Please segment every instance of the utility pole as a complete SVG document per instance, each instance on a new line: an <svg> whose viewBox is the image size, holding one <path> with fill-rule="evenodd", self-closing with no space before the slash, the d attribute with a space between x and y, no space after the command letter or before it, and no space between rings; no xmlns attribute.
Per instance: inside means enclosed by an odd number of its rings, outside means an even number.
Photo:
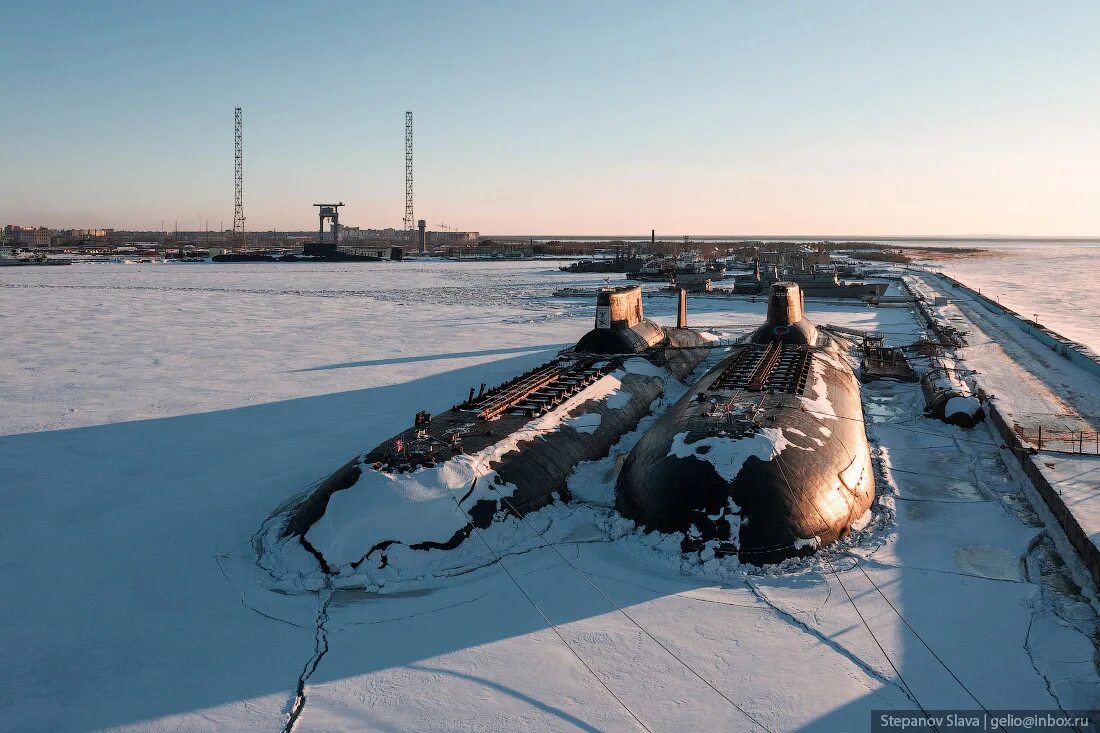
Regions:
<svg viewBox="0 0 1100 733"><path fill-rule="evenodd" d="M234 203L233 236L236 245L243 244L245 220L243 209L243 157L242 134L242 107L236 107L234 114L235 127L234 138L235 148L234 161Z"/></svg>
<svg viewBox="0 0 1100 733"><path fill-rule="evenodd" d="M415 224L413 197L413 111L405 111L405 204L404 227L410 238Z"/></svg>

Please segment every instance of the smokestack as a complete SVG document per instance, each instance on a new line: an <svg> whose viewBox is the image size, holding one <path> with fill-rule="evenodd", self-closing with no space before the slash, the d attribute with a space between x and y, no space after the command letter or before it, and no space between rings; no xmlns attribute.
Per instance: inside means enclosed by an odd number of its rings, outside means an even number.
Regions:
<svg viewBox="0 0 1100 733"><path fill-rule="evenodd" d="M423 218L418 221L418 233L417 235L418 251L420 255L426 255L426 222Z"/></svg>
<svg viewBox="0 0 1100 733"><path fill-rule="evenodd" d="M655 248L655 229L651 229L651 248Z"/></svg>
<svg viewBox="0 0 1100 733"><path fill-rule="evenodd" d="M679 300L677 327L682 329L687 328L687 290L681 287L678 292Z"/></svg>

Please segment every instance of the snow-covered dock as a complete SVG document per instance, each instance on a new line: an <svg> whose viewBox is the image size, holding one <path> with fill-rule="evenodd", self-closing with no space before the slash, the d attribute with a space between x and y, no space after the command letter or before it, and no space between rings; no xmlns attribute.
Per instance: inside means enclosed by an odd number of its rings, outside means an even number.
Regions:
<svg viewBox="0 0 1100 733"><path fill-rule="evenodd" d="M292 718L296 730L600 730L858 731L869 728L871 710L927 708L1091 708L1100 704L1096 656L1097 614L1093 582L1055 536L1017 463L989 422L967 430L924 419L918 385L875 382L863 392L880 492L870 523L847 543L814 559L760 571L725 558L685 557L662 536L640 534L610 511L615 474L637 434L626 436L607 459L581 464L569 481L577 500L510 520L466 544L472 569L453 578L406 575L373 592L334 589L313 566L261 568L252 542L271 514L346 458L405 428L417 409L442 410L480 382L496 383L537 365L590 327L592 305L551 297L561 286L597 288L603 277L559 273L550 265L531 263L411 263L396 271L334 264L174 267L96 265L0 274L0 325L10 338L0 356L7 410L0 414L0 578L5 586L0 730L281 730ZM910 309L814 303L820 321L885 334L888 346L914 342L921 328ZM692 303L689 323L745 329L762 321L765 303L717 299ZM654 298L646 314L671 325L675 303ZM1044 396L1026 404L1047 411Z"/></svg>
<svg viewBox="0 0 1100 733"><path fill-rule="evenodd" d="M1026 322L1006 309L943 276L926 274L910 277L909 282L933 304L938 298L942 304L929 306L947 321L969 332L968 345L959 351L968 366L980 373L979 381L985 390L996 397L1002 413L1020 428L1032 433L1037 425L1047 425L1054 429L1077 432L1082 430L1092 433L1100 426L1100 364L1093 362L1082 346L1079 359L1070 358L1070 342L1065 342L1063 350L1053 349L1043 338L1044 330Z"/></svg>
<svg viewBox="0 0 1100 733"><path fill-rule="evenodd" d="M1089 540L1094 547L1100 548L1100 455L1063 455L1044 453L1038 459L1039 468L1046 480L1085 530Z"/></svg>
<svg viewBox="0 0 1100 733"><path fill-rule="evenodd" d="M930 307L968 332L969 345L958 351L961 363L976 371L975 380L992 398L991 415L1003 441L1014 453L1044 503L1097 583L1100 579L1100 470L1090 470L1100 458L1100 363L1093 352L985 297L955 280L941 275L927 274L909 277L911 286L938 304Z"/></svg>

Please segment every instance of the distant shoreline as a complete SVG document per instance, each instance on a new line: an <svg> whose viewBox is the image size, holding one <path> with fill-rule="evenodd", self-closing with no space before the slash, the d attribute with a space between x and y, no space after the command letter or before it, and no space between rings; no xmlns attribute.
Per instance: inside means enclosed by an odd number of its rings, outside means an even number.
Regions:
<svg viewBox="0 0 1100 733"><path fill-rule="evenodd" d="M1007 243L1037 243L1100 244L1100 237L1016 236L955 236L943 235L929 236L907 235L883 236L853 235L789 235L785 236L767 235L688 235L689 241L694 243L722 241L747 242L753 241L774 242L855 242L899 244L910 243L918 244L928 242ZM625 241L638 242L651 240L649 234L577 235L518 234L483 234L481 238L507 240L529 239L542 242L551 240L579 242ZM657 241L666 242L683 241L685 235L673 235L665 234L656 236Z"/></svg>
<svg viewBox="0 0 1100 733"><path fill-rule="evenodd" d="M1004 256L1007 252L978 248L952 247L914 247L906 250L906 256L912 261L949 261L982 257L989 257Z"/></svg>

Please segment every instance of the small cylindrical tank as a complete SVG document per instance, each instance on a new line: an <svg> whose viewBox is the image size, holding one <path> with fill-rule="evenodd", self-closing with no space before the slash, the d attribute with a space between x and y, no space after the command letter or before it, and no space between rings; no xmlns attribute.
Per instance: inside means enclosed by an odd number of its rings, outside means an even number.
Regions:
<svg viewBox="0 0 1100 733"><path fill-rule="evenodd" d="M971 387L958 374L957 370L938 359L933 361L932 369L923 375L920 382L929 414L939 420L966 428L973 427L984 419L985 413L981 402Z"/></svg>

